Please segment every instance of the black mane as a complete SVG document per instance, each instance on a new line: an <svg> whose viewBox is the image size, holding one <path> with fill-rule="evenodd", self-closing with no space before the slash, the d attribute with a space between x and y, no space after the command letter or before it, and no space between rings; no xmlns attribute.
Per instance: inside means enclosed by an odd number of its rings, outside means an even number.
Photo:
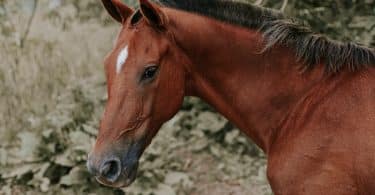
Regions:
<svg viewBox="0 0 375 195"><path fill-rule="evenodd" d="M343 43L332 40L323 35L317 34L313 32L308 28L285 16L280 12L265 8L260 7L246 3L237 2L229 0L159 0L159 3L165 6L186 11L195 13L214 18L221 21L248 28L260 30L263 34L266 41L264 51L268 50L277 44L285 45L295 50L298 60L304 64L304 69L309 69L320 63L324 63L328 72L337 72L344 68L348 68L352 70L356 70L364 67L375 66L375 50L353 43Z"/></svg>

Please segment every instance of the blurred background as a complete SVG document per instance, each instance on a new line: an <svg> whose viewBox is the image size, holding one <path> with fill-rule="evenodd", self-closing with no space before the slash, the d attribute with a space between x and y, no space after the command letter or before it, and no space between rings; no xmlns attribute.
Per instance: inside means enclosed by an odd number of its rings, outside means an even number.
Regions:
<svg viewBox="0 0 375 195"><path fill-rule="evenodd" d="M141 159L138 178L132 186L123 190L107 188L100 185L87 173L85 165L87 154L94 142L100 118L106 98L103 58L110 50L120 26L111 19L97 0L0 0L0 194L140 194L171 195L194 194L272 194L266 178L265 156L255 145L209 106L195 98L187 98L180 112L162 128ZM312 27L316 31L338 40L351 40L369 46L375 47L375 0L291 0L287 1L275 0L254 0L249 2L277 9L281 8L287 15L298 18L301 22ZM136 7L136 0L123 1Z"/></svg>

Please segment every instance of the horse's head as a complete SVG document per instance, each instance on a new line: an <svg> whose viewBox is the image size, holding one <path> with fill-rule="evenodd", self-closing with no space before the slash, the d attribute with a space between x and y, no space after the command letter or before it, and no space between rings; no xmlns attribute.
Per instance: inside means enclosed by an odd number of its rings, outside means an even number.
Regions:
<svg viewBox="0 0 375 195"><path fill-rule="evenodd" d="M90 172L94 174L101 183L115 187L122 187L131 184L136 176L138 161L142 153L163 123L171 118L178 110L182 103L185 90L185 72L184 59L187 59L173 41L173 36L167 31L168 19L160 6L145 0L140 0L140 10L134 11L119 0L102 0L104 6L112 17L123 25L113 50L105 60L105 68L107 81L108 99L95 145L89 157L87 165Z"/></svg>

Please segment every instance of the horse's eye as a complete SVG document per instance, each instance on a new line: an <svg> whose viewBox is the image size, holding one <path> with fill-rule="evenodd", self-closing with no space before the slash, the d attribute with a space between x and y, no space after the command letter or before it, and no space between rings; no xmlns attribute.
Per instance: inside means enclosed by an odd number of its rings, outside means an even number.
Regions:
<svg viewBox="0 0 375 195"><path fill-rule="evenodd" d="M147 67L143 73L142 77L142 81L147 80L149 80L153 79L157 72L158 68L157 66L149 66L151 67Z"/></svg>

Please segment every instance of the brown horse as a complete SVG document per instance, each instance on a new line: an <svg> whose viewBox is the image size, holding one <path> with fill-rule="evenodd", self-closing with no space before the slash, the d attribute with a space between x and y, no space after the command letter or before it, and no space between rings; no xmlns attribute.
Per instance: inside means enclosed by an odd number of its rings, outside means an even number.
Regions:
<svg viewBox="0 0 375 195"><path fill-rule="evenodd" d="M222 0L163 0L158 4L144 0L140 0L139 10L133 10L117 0L101 0L111 16L123 25L114 48L105 61L108 95L108 100L95 146L88 160L88 169L103 184L115 187L127 186L133 182L136 176L138 160L163 123L175 115L182 103L184 96L197 96L208 102L252 139L268 155L268 166L267 175L274 194L375 194L375 52L368 48L349 43L339 43L312 32L276 12L246 4Z"/></svg>

